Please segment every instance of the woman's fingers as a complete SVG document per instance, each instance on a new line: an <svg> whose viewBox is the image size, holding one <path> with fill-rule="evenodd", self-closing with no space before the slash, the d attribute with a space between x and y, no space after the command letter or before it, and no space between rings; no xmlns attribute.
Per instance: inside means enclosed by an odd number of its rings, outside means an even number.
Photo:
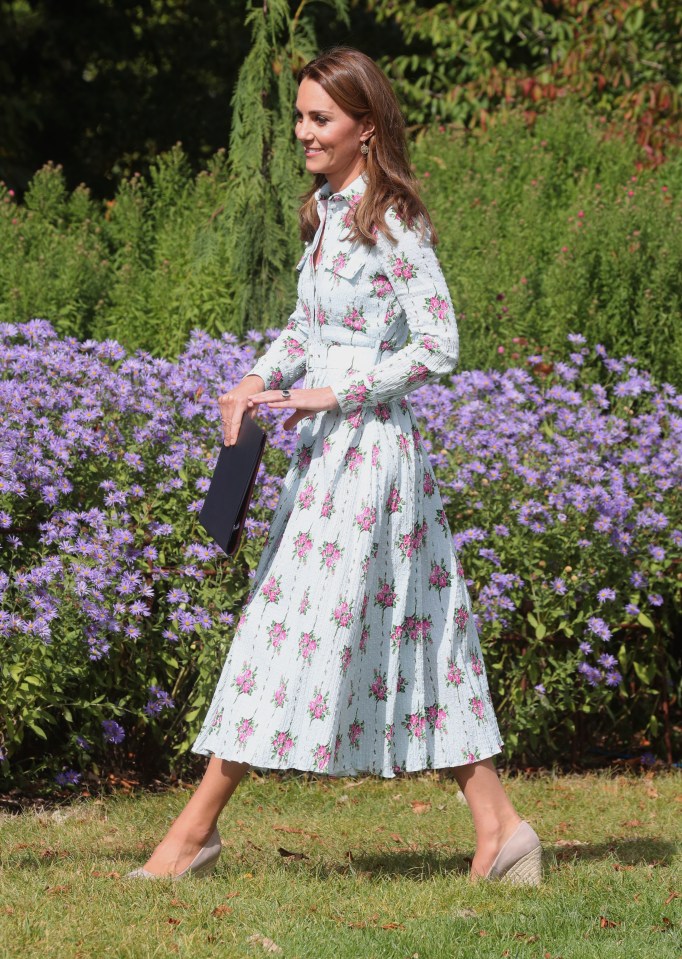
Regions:
<svg viewBox="0 0 682 959"><path fill-rule="evenodd" d="M219 397L218 404L219 404L223 434L223 441L225 445L230 446L236 444L240 429L242 417L245 411L245 405L242 399L240 402L231 392L227 392Z"/></svg>

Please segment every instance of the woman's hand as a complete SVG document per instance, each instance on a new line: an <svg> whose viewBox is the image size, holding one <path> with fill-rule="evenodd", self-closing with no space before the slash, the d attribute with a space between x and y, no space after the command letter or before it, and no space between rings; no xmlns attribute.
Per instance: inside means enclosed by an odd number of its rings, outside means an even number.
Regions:
<svg viewBox="0 0 682 959"><path fill-rule="evenodd" d="M230 446L235 444L239 434L242 418L246 411L254 419L257 409L256 405L247 409L247 401L251 395L261 395L264 384L263 378L256 374L248 374L237 386L220 396L218 400L222 424L225 445Z"/></svg>
<svg viewBox="0 0 682 959"><path fill-rule="evenodd" d="M299 421L317 412L339 409L336 397L330 386L316 388L304 389L291 389L289 398L283 398L281 390L268 390L252 394L247 399L247 409L251 411L256 409L259 404L266 404L273 409L295 408L296 412L289 416L282 424L284 429L288 430L293 429Z"/></svg>

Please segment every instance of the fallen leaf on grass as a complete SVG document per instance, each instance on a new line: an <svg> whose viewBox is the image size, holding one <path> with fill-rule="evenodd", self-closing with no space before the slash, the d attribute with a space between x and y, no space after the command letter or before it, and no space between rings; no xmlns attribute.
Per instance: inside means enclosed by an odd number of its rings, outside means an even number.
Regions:
<svg viewBox="0 0 682 959"><path fill-rule="evenodd" d="M280 831L293 834L298 834L311 838L320 839L319 834L308 832L305 830L283 825L275 825L271 828L276 831Z"/></svg>
<svg viewBox="0 0 682 959"><path fill-rule="evenodd" d="M564 839L560 839L555 841L554 845L565 847L570 847L585 846L589 843L575 839L573 840Z"/></svg>
<svg viewBox="0 0 682 959"><path fill-rule="evenodd" d="M646 790L646 795L651 799L656 799L660 798L660 793L653 787L651 787Z"/></svg>
<svg viewBox="0 0 682 959"><path fill-rule="evenodd" d="M672 902L675 899L680 897L679 893L675 891L672 891L666 899L664 903L666 906Z"/></svg>
<svg viewBox="0 0 682 959"><path fill-rule="evenodd" d="M515 933L514 936L515 939L520 940L530 943L538 941L539 937L538 935L532 935L525 933Z"/></svg>
<svg viewBox="0 0 682 959"><path fill-rule="evenodd" d="M396 922L390 922L385 924L384 924L379 927L385 930L401 929L405 929L405 926L400 923Z"/></svg>
<svg viewBox="0 0 682 959"><path fill-rule="evenodd" d="M629 827L634 828L643 826L645 824L641 820L637 819L632 819L623 822L620 824L624 827Z"/></svg>
<svg viewBox="0 0 682 959"><path fill-rule="evenodd" d="M68 891L70 887L67 885L57 885L51 887L49 886L45 887L45 891L49 894L60 893Z"/></svg>
<svg viewBox="0 0 682 959"><path fill-rule="evenodd" d="M279 853L282 857L287 857L291 859L298 860L308 859L309 858L306 854L299 852L290 851L281 846L277 848Z"/></svg>
<svg viewBox="0 0 682 959"><path fill-rule="evenodd" d="M414 800L411 804L412 809L415 814L421 814L427 812L431 809L431 802Z"/></svg>
<svg viewBox="0 0 682 959"><path fill-rule="evenodd" d="M212 910L212 915L217 918L233 913L232 907L223 904L216 907Z"/></svg>
<svg viewBox="0 0 682 959"><path fill-rule="evenodd" d="M181 920L173 917L168 917L166 922L172 925L179 925L181 922Z"/></svg>
<svg viewBox="0 0 682 959"><path fill-rule="evenodd" d="M189 908L189 905L183 901L176 898L170 900L170 905L174 907L184 908L185 909Z"/></svg>
<svg viewBox="0 0 682 959"><path fill-rule="evenodd" d="M271 939L260 934L255 934L247 938L247 943L261 945L264 951L271 953L282 953L282 948Z"/></svg>
<svg viewBox="0 0 682 959"><path fill-rule="evenodd" d="M635 865L630 864L613 863L613 867L615 871L630 871L635 869Z"/></svg>
<svg viewBox="0 0 682 959"><path fill-rule="evenodd" d="M610 920L604 916L600 916L599 919L600 924L600 928L614 928L620 925L620 923L615 921Z"/></svg>
<svg viewBox="0 0 682 959"><path fill-rule="evenodd" d="M469 918L476 917L477 915L476 911L472 909L468 908L460 908L452 911L453 917L460 918Z"/></svg>

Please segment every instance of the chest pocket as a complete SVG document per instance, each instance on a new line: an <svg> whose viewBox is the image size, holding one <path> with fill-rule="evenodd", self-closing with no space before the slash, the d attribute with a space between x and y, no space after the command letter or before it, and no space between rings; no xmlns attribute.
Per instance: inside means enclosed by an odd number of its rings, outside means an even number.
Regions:
<svg viewBox="0 0 682 959"><path fill-rule="evenodd" d="M345 245L330 258L324 257L324 271L331 276L332 282L347 281L355 284L360 273L369 260L368 252L362 243L357 242L351 245Z"/></svg>

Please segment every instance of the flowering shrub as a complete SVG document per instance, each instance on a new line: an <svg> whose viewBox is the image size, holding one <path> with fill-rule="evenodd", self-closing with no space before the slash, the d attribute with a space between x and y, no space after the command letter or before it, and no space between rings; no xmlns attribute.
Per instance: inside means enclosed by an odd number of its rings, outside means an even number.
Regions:
<svg viewBox="0 0 682 959"><path fill-rule="evenodd" d="M212 693L255 567L297 434L281 429L282 416L261 408L269 436L242 552L229 560L208 541L196 518L221 441L217 397L251 366L261 334L252 333L242 345L229 333L216 340L195 330L178 362L125 353L119 343L59 339L46 321L0 325L0 527L3 542L0 573L0 760L4 777L50 773L63 786L117 764L152 774L170 764L177 770L189 764L188 750ZM468 372L411 394L474 598L492 686L511 757L561 761L569 747L582 756L588 722L593 741L621 743L646 734L661 751L673 750L670 714L679 693L679 668L673 654L682 549L679 490L682 470L682 400L672 386L658 386L628 357L616 361L574 337L569 357L559 360L545 352L522 358L505 372ZM288 730L273 730L273 751L284 754L292 745ZM415 714L413 736L445 718ZM334 611L341 626L352 616L352 601ZM302 669L315 637L311 634L299 651Z"/></svg>
<svg viewBox="0 0 682 959"><path fill-rule="evenodd" d="M660 741L669 760L673 751L671 709L680 699L679 657L672 654L680 626L679 603L682 584L682 396L670 385L657 386L630 356L615 360L599 344L590 350L580 334L569 336L571 351L566 359L556 359L547 351L522 357L524 343L515 343L519 364L502 372L473 371L453 376L450 385L418 391L414 400L415 411L427 425L427 447L440 476L451 528L477 604L477 622L486 648L488 668L511 752L563 754L569 744L576 758L590 742L589 733L611 732L625 741L639 731Z"/></svg>

